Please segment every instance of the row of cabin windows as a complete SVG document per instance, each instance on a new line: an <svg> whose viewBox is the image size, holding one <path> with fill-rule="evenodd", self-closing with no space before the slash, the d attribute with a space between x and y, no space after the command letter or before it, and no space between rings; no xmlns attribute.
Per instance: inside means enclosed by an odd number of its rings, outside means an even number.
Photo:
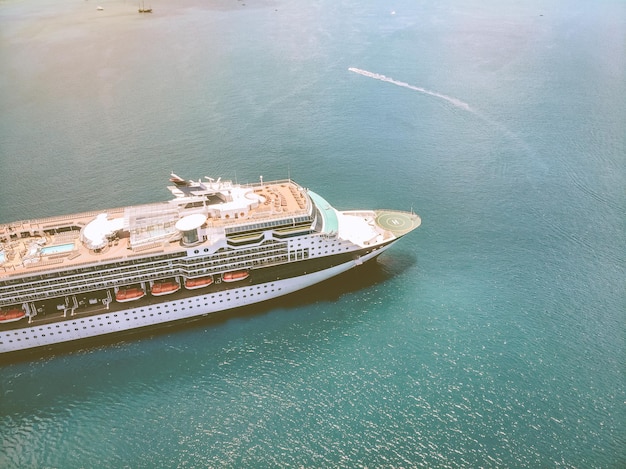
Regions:
<svg viewBox="0 0 626 469"><path fill-rule="evenodd" d="M206 296L201 299L197 297L195 302L199 304L204 301L203 305L206 306L232 301L231 296L236 295L233 299L237 300L244 298L258 296L263 294L274 293L283 289L281 288L272 288L276 286L272 283L269 288L260 286L242 289L241 292L234 293L230 292L221 293L211 296L212 300L210 304ZM123 313L113 313L115 314L104 316L108 326L121 321L117 319ZM82 325L83 330L89 329L85 323L93 323L96 318L88 318L77 321L72 321L72 326ZM41 337L46 337L46 331L51 336L55 334L52 325L44 327L38 327L37 330L41 335ZM147 318L146 313L139 316L135 313L132 319L135 320ZM22 330L21 333L24 340L28 340L32 337L27 335L27 330ZM59 329L56 334L62 334L61 325L57 324L54 329ZM17 341L21 341L20 332L13 332L12 336L18 336ZM165 311L165 315L171 312L178 312L178 308L171 311ZM72 333L72 328L66 328L65 333ZM101 318L98 322L100 326L105 325ZM122 316L127 316L132 313L125 311ZM164 314L159 310L156 314L158 316ZM153 317L155 313L149 313L147 317ZM80 327L74 327L73 331L79 331ZM145 309L142 308L138 313L145 313ZM91 324L89 328L95 328L96 324ZM9 339L7 343L13 343L14 339ZM37 339L39 335L33 335L32 338ZM161 306L155 306L156 310L161 309ZM215 299L223 296L227 297L224 299ZM147 311L152 311L153 307L149 307ZM0 345L4 345L4 341L0 340ZM182 305L181 311L187 309ZM127 322L132 318L125 318ZM188 300L187 303L192 303L192 300ZM7 337L12 334L7 332ZM248 291L248 294L241 293ZM185 304L182 300L181 304ZM176 306L176 302L172 305Z"/></svg>

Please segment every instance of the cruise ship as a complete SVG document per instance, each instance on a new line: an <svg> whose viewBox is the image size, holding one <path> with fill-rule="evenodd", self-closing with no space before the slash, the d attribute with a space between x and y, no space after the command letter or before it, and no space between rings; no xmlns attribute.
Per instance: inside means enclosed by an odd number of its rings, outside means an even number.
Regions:
<svg viewBox="0 0 626 469"><path fill-rule="evenodd" d="M83 343L96 337L123 333L193 319L279 297L319 283L373 259L422 223L420 217L411 211L379 210L339 211L332 207L323 197L291 180L241 184L206 177L197 181L183 179L172 172L168 188L173 196L170 201L9 223L0 225L0 354L6 357L16 353L70 343Z"/></svg>

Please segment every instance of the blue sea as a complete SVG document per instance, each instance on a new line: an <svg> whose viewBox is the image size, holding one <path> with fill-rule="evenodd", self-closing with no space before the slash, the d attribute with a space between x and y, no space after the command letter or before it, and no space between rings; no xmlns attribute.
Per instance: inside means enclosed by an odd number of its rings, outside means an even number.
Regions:
<svg viewBox="0 0 626 469"><path fill-rule="evenodd" d="M0 365L0 468L269 468L626 468L626 3L622 0L341 0L151 0L152 14L139 14L132 0L0 0L0 223L168 199L166 187L171 170L186 178L221 177L247 183L289 177L321 194L338 209L385 208L416 211L423 225L381 256L378 262L296 295L206 321L49 356Z"/></svg>

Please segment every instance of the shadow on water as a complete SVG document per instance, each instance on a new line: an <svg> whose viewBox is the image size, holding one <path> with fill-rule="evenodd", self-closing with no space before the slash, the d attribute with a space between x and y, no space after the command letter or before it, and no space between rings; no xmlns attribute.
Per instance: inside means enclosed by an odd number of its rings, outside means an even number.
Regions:
<svg viewBox="0 0 626 469"><path fill-rule="evenodd" d="M413 254L403 256L397 253L386 253L382 259L368 263L301 291L260 303L215 313L205 316L113 335L94 338L76 342L65 343L33 350L14 353L0 359L0 366L21 363L44 358L51 359L62 356L80 355L100 347L120 345L131 341L140 342L168 335L180 333L201 327L206 328L217 327L235 319L250 319L263 316L278 309L289 310L308 307L318 304L331 304L339 301L342 297L366 290L376 285L383 284L412 267L417 261Z"/></svg>
<svg viewBox="0 0 626 469"><path fill-rule="evenodd" d="M170 392L171 386L183 388L191 382L224 382L244 380L248 373L263 373L256 365L303 353L305 357L320 337L327 337L329 330L349 328L356 317L343 315L337 320L334 307L344 309L347 300L365 293L368 289L391 282L415 265L417 261L413 254L403 256L401 251L387 254L377 262L371 262L303 291L255 305L214 314L192 321L126 334L63 345L13 356L0 370L0 415L11 415L13 419L30 419L33 407L38 409L38 418L56 420L59 412L72 406L109 405L143 393Z"/></svg>

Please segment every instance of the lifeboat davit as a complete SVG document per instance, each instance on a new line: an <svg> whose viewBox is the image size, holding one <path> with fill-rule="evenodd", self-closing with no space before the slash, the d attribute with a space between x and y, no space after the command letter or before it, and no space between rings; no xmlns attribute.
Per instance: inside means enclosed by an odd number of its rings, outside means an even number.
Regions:
<svg viewBox="0 0 626 469"><path fill-rule="evenodd" d="M235 282L243 280L249 277L249 272L245 270L239 270L241 271L236 271L224 273L222 277L224 282Z"/></svg>
<svg viewBox="0 0 626 469"><path fill-rule="evenodd" d="M14 322L20 320L26 316L26 314L24 310L20 308L11 308L7 310L0 310L0 323L7 323Z"/></svg>
<svg viewBox="0 0 626 469"><path fill-rule="evenodd" d="M174 293L180 289L180 285L176 281L172 280L168 280L164 281L159 281L154 283L151 289L151 294L154 296L161 296Z"/></svg>
<svg viewBox="0 0 626 469"><path fill-rule="evenodd" d="M134 287L129 287L125 288L120 288L116 294L116 301L121 302L125 302L134 301L139 299L145 296L145 292L142 288Z"/></svg>
<svg viewBox="0 0 626 469"><path fill-rule="evenodd" d="M213 283L213 279L210 275L209 277L205 277L189 279L185 280L184 284L186 289L191 290L202 288L210 285Z"/></svg>

